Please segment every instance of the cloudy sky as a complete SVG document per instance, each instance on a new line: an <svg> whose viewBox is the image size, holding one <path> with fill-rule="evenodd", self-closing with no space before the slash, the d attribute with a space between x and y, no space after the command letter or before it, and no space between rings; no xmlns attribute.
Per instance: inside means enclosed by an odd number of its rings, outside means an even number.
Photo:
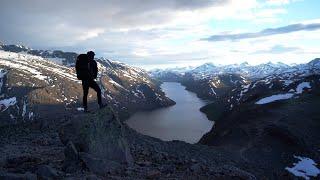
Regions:
<svg viewBox="0 0 320 180"><path fill-rule="evenodd" d="M246 61L252 64L257 64L270 61L275 62L279 61L287 63L303 63L320 56L320 0L314 0L90 0L1 0L0 11L0 20L2 24L0 30L0 41L7 44L22 44L37 49L58 49L69 51L84 52L88 50L94 50L97 55L124 62L129 64L146 68L197 65L207 62L218 64L240 63Z"/></svg>

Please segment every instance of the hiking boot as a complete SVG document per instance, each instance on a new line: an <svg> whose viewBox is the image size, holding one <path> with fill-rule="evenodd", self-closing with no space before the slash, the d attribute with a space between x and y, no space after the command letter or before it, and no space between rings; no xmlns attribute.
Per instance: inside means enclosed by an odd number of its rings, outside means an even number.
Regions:
<svg viewBox="0 0 320 180"><path fill-rule="evenodd" d="M100 104L99 107L101 109L108 106L106 105L108 104Z"/></svg>
<svg viewBox="0 0 320 180"><path fill-rule="evenodd" d="M91 111L87 110L89 109L85 107L84 110L85 113L89 113Z"/></svg>

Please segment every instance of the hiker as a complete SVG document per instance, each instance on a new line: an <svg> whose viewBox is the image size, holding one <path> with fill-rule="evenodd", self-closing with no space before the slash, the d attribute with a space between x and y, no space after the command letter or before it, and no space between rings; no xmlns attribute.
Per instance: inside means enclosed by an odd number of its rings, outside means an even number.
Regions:
<svg viewBox="0 0 320 180"><path fill-rule="evenodd" d="M97 95L98 103L100 108L105 107L102 103L101 94L101 90L99 86L95 81L97 77L98 72L97 63L94 59L95 53L92 51L88 51L87 54L80 54L77 58L76 65L77 79L82 80L83 94L83 107L85 112L88 112L87 99L89 88L90 87L96 91Z"/></svg>

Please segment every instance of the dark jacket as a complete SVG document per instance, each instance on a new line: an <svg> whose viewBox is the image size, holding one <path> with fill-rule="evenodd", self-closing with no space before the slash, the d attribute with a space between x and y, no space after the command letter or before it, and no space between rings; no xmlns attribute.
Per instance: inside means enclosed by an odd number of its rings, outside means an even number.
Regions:
<svg viewBox="0 0 320 180"><path fill-rule="evenodd" d="M90 60L88 65L90 78L95 79L97 78L98 70L97 66L97 62L94 60Z"/></svg>

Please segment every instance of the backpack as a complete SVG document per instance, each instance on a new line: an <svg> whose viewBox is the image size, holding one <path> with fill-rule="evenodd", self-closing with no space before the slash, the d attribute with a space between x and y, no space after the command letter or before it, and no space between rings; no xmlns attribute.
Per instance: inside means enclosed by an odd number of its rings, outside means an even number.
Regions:
<svg viewBox="0 0 320 180"><path fill-rule="evenodd" d="M78 55L76 62L76 70L77 78L80 80L84 80L89 78L88 60L87 54L82 54Z"/></svg>
<svg viewBox="0 0 320 180"><path fill-rule="evenodd" d="M88 65L89 65L89 73L91 78L96 79L97 77L98 72L97 63L95 60L91 60Z"/></svg>

